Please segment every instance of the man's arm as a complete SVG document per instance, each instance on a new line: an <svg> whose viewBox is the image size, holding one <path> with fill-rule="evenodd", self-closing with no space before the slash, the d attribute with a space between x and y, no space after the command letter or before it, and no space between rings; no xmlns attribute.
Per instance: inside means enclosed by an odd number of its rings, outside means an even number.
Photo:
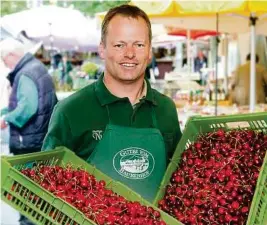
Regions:
<svg viewBox="0 0 267 225"><path fill-rule="evenodd" d="M173 154L174 152L175 151L178 144L182 136L182 131L181 133L180 125L178 117L178 113L177 116L177 120L174 121L175 136L174 139ZM175 107L176 112L177 114L177 111Z"/></svg>
<svg viewBox="0 0 267 225"><path fill-rule="evenodd" d="M12 111L6 114L4 120L9 123L11 123L15 126L20 128L24 126L37 111L38 107L38 91L36 86L34 82L28 77L24 75L22 75L19 80L17 95L18 103L17 102L17 107Z"/></svg>
<svg viewBox="0 0 267 225"><path fill-rule="evenodd" d="M267 86L267 70L264 70L263 73L263 79L266 86Z"/></svg>
<svg viewBox="0 0 267 225"><path fill-rule="evenodd" d="M265 103L267 99L267 70L264 70L263 73L263 85L265 97Z"/></svg>
<svg viewBox="0 0 267 225"><path fill-rule="evenodd" d="M48 150L52 150L58 146L64 146L70 149L73 149L73 144L72 135L68 119L67 118L64 113L61 109L60 104L57 104L55 107L50 120L48 131L45 137L42 148L42 151Z"/></svg>
<svg viewBox="0 0 267 225"><path fill-rule="evenodd" d="M182 131L181 133L180 125L178 117L178 115L175 103L172 100L172 107L169 109L172 110L172 117L171 115L174 135L173 138L173 145L169 152L168 153L168 158L171 159L182 136Z"/></svg>
<svg viewBox="0 0 267 225"><path fill-rule="evenodd" d="M238 78L239 80L238 75L239 74L238 69L233 72L232 73L232 77L230 85L230 89L233 90L234 90L238 82Z"/></svg>

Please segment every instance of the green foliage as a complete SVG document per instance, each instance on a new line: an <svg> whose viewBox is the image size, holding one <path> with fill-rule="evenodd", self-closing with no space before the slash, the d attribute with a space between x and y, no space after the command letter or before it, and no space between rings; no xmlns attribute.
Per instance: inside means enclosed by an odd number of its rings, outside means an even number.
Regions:
<svg viewBox="0 0 267 225"><path fill-rule="evenodd" d="M14 13L27 9L27 5L26 1L19 1L5 0L1 0L1 8L0 6L1 10L1 17L5 15L11 14Z"/></svg>
<svg viewBox="0 0 267 225"><path fill-rule="evenodd" d="M87 1L83 0L84 1L70 0L58 0L57 3L58 6L67 7L71 5L73 5L75 9L79 10L85 14L89 16L94 16L95 13L106 11L111 8L118 5L125 4L131 1L127 0L115 1L107 1L109 0L104 1L96 0L92 1L88 0ZM18 12L27 9L27 2L25 1L2 0L1 0L1 16ZM43 3L45 5L50 4L50 1L45 0Z"/></svg>
<svg viewBox="0 0 267 225"><path fill-rule="evenodd" d="M96 13L106 11L115 6L127 3L130 1L123 1L85 1L87 2L83 1L82 2L76 1L72 3L76 9L78 9L83 12L87 14L88 15L92 16Z"/></svg>
<svg viewBox="0 0 267 225"><path fill-rule="evenodd" d="M98 67L97 65L91 62L87 62L83 64L81 68L81 71L85 72L86 74L90 76L94 76L97 71Z"/></svg>

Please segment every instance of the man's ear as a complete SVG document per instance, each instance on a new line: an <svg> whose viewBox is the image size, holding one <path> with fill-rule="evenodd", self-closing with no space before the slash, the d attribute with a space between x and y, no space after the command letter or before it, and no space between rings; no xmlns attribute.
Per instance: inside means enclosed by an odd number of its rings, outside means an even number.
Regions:
<svg viewBox="0 0 267 225"><path fill-rule="evenodd" d="M105 58L105 47L103 42L101 41L99 46L98 47L98 52L101 59L104 60Z"/></svg>

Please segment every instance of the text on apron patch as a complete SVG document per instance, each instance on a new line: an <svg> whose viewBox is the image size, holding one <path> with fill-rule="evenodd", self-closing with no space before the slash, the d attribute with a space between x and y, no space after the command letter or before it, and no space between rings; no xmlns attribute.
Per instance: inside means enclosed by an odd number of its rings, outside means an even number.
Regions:
<svg viewBox="0 0 267 225"><path fill-rule="evenodd" d="M113 158L113 166L114 168L120 175L130 179L144 179L148 177L153 171L154 169L155 161L153 155L144 149L135 147L129 147L118 152Z"/></svg>

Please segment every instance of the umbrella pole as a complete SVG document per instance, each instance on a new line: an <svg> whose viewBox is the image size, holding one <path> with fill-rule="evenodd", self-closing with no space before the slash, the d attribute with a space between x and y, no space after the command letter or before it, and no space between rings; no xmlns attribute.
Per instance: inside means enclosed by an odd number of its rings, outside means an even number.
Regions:
<svg viewBox="0 0 267 225"><path fill-rule="evenodd" d="M219 39L218 35L219 25L219 15L220 14L216 13L216 33L217 33L216 37L216 41L215 56L215 91L214 89L215 93L215 116L219 115L218 114L218 51Z"/></svg>
<svg viewBox="0 0 267 225"><path fill-rule="evenodd" d="M53 65L54 61L53 63L53 41L52 30L52 26L51 28L52 24L51 22L47 23L49 24L49 29L50 33L49 37L50 43L50 49L51 47L50 52L50 67L52 71L54 70Z"/></svg>
<svg viewBox="0 0 267 225"><path fill-rule="evenodd" d="M191 32L188 28L187 31L187 59L188 73L190 74L195 71L192 71L192 63L191 56L192 58L191 53Z"/></svg>
<svg viewBox="0 0 267 225"><path fill-rule="evenodd" d="M228 36L229 35L225 34L225 42L224 49L225 55L224 70L224 86L225 94L228 95L228 82L229 84L228 79L229 79L228 76L228 51L229 43Z"/></svg>
<svg viewBox="0 0 267 225"><path fill-rule="evenodd" d="M256 76L255 78L256 72L256 53L255 49L256 41L255 43L256 36L255 27L257 19L253 13L252 13L250 18L251 38L250 36L251 45L251 49L250 68L250 112L254 112L255 111L256 97Z"/></svg>

